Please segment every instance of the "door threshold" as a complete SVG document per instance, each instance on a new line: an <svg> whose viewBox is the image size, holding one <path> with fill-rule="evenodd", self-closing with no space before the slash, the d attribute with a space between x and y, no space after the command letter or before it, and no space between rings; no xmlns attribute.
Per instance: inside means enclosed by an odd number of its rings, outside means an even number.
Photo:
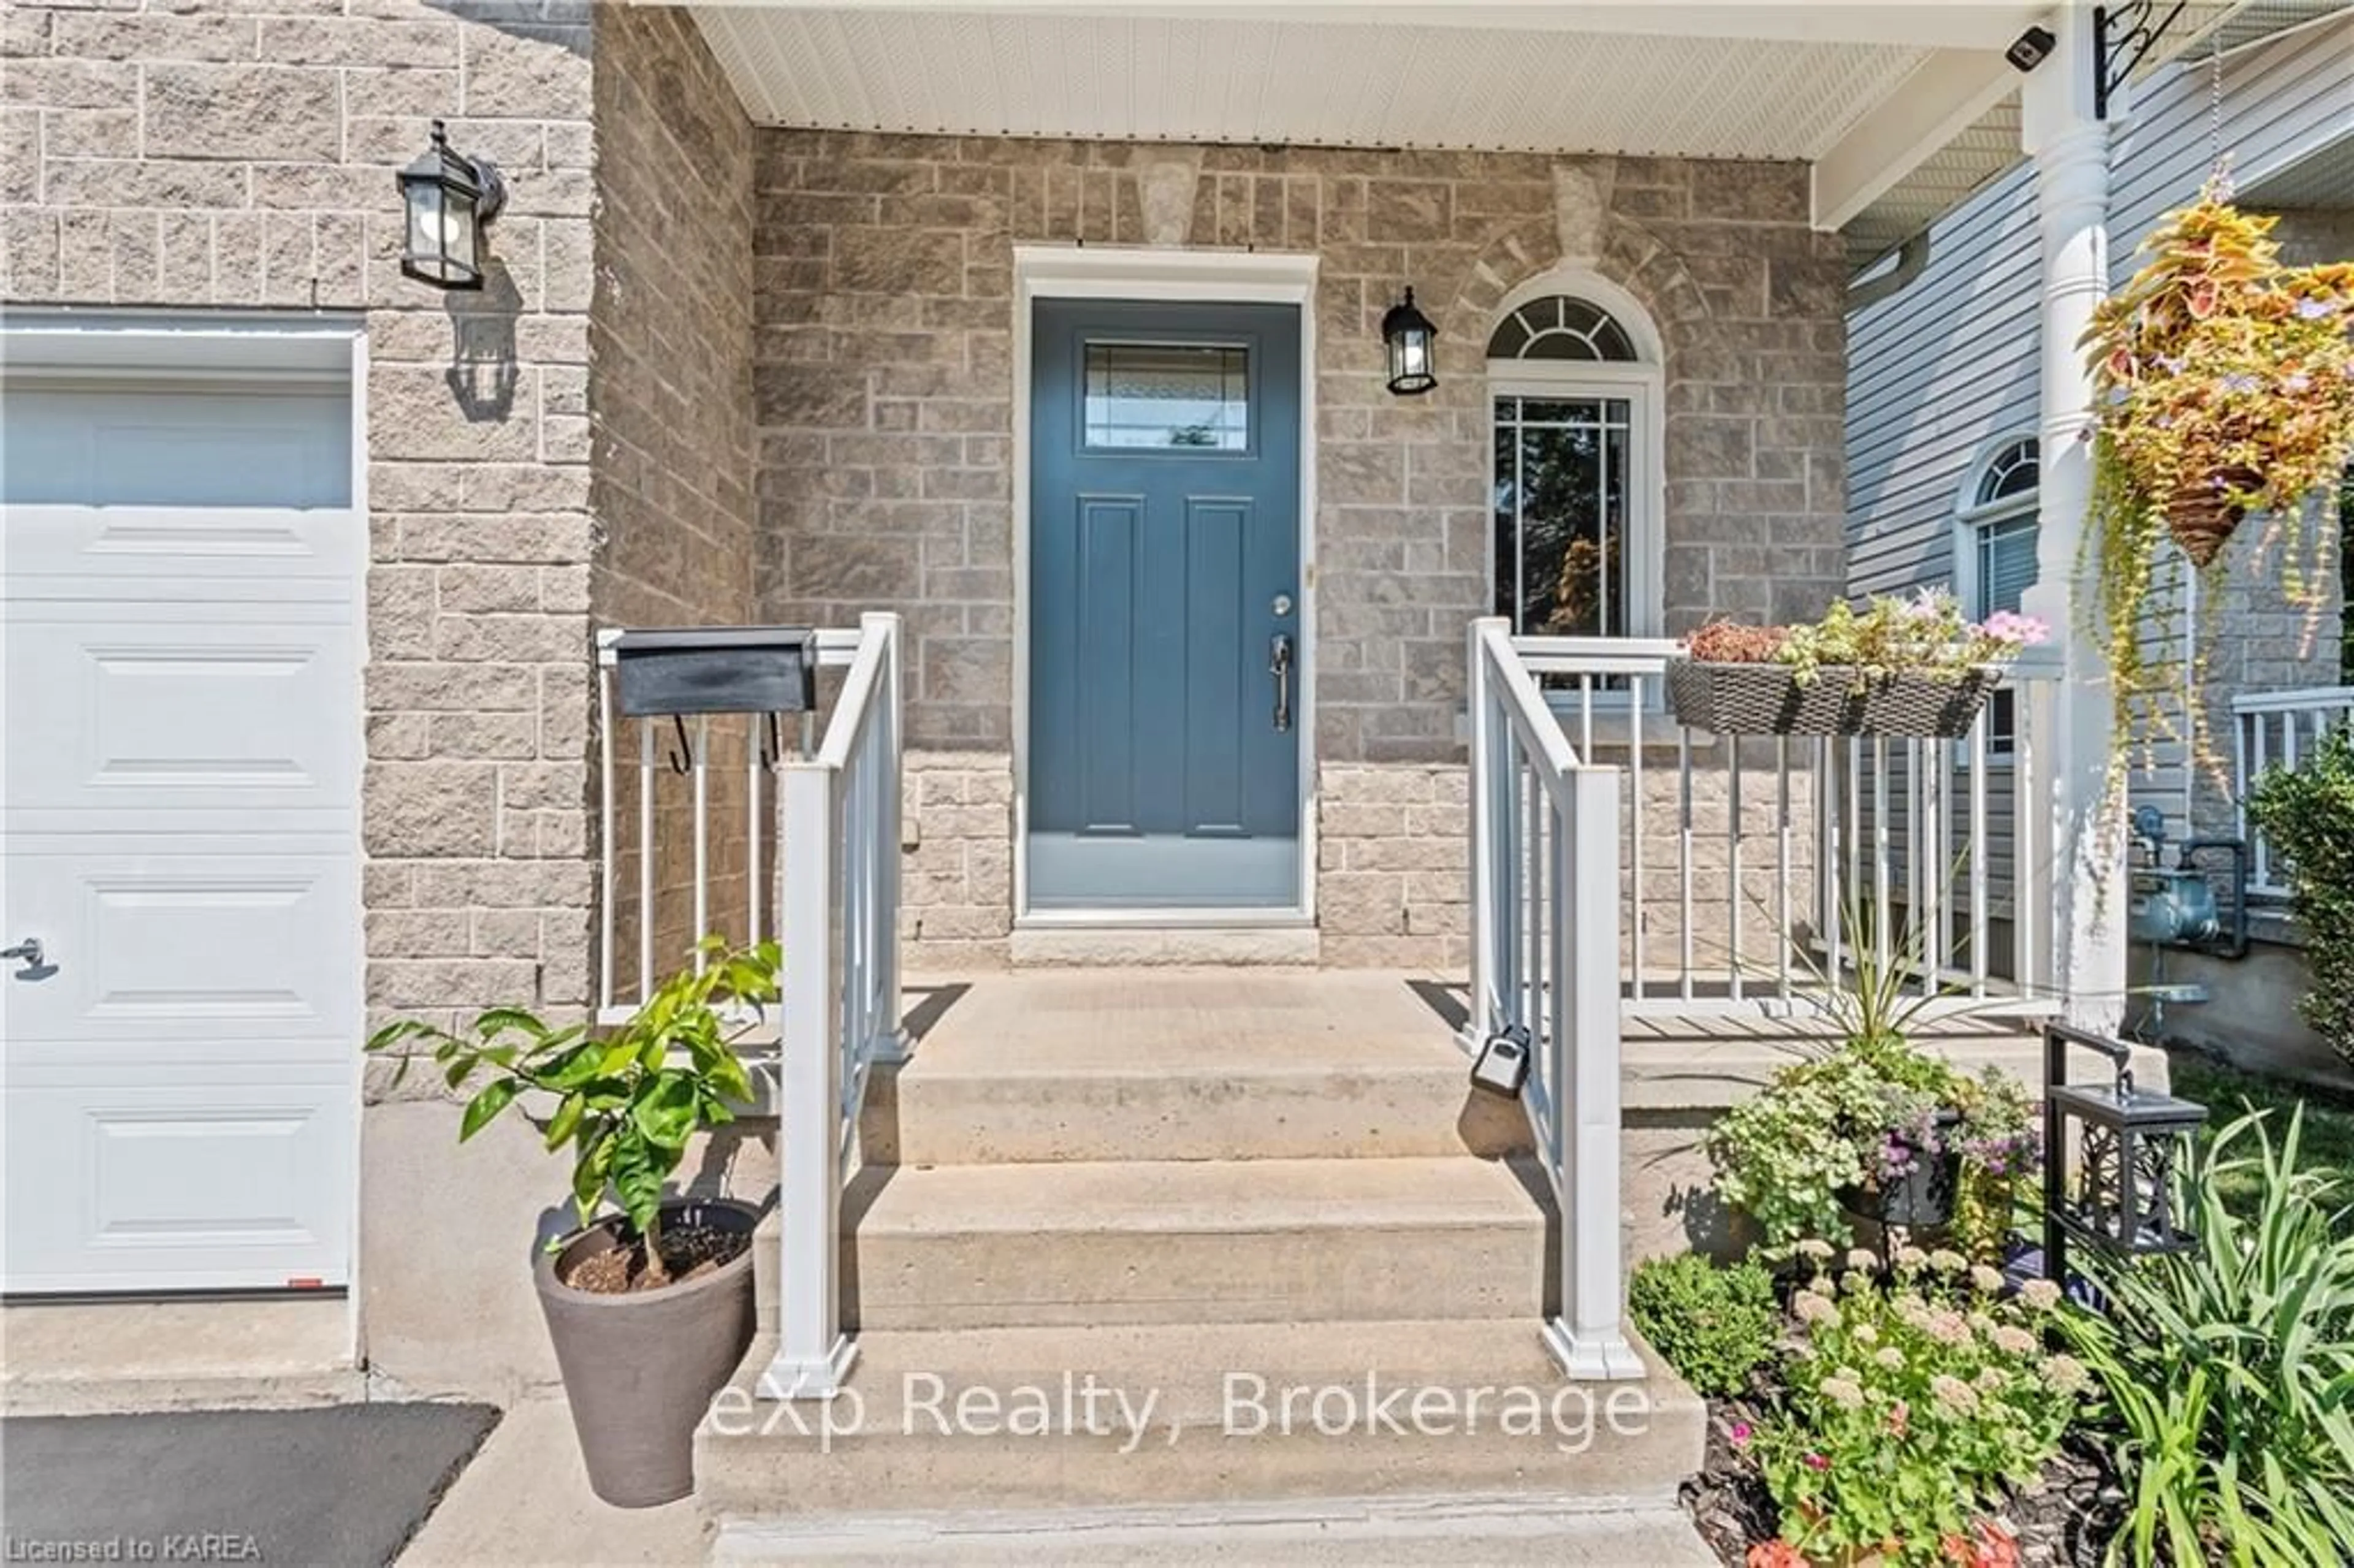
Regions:
<svg viewBox="0 0 2354 1568"><path fill-rule="evenodd" d="M1182 923L1158 917L1112 921L1098 917L1108 912L1084 911L1088 920L1040 923L1034 918L1017 926L1011 937L1009 958L1015 967L1068 967L1274 966L1311 969L1320 964L1320 936L1313 923L1294 913L1279 918L1235 919L1230 912L1216 912L1216 918ZM1179 913L1152 910L1152 917Z"/></svg>
<svg viewBox="0 0 2354 1568"><path fill-rule="evenodd" d="M1040 908L1014 917L1013 930L1045 930L1231 929L1235 930L1313 928L1316 917L1300 908L1145 906Z"/></svg>

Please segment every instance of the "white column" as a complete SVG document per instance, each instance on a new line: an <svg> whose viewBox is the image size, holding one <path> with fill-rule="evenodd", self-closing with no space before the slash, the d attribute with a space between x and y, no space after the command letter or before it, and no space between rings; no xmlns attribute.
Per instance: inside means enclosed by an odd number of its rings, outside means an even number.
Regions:
<svg viewBox="0 0 2354 1568"><path fill-rule="evenodd" d="M2107 660L2101 643L2080 631L2077 609L2095 590L2083 545L2092 490L2093 380L2078 342L2108 284L2108 129L2094 113L2094 61L2092 9L2070 4L2051 18L2058 46L2027 79L2022 91L2022 144L2033 161L2041 259L2040 306L2041 468L2038 584L2026 594L2025 608L2052 627L2065 677L2040 744L2051 792L2051 979L2073 1022L2105 1033L2121 1018L2126 983L2124 809L2105 807L2114 726Z"/></svg>

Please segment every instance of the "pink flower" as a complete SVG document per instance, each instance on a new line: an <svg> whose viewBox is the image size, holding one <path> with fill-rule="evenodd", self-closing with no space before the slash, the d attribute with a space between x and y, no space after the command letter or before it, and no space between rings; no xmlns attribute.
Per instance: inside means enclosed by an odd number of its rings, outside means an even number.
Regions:
<svg viewBox="0 0 2354 1568"><path fill-rule="evenodd" d="M2038 644L2049 640L2050 627L2040 619L2000 609L1986 619L1980 629L1986 635L2005 641L2016 642L2023 646Z"/></svg>
<svg viewBox="0 0 2354 1568"><path fill-rule="evenodd" d="M1734 1421L1728 1429L1728 1439L1735 1448L1745 1448L1750 1443L1754 1430L1748 1422Z"/></svg>
<svg viewBox="0 0 2354 1568"><path fill-rule="evenodd" d="M1810 1468L1819 1472L1829 1471L1831 1462L1825 1457L1817 1453L1808 1453L1803 1457L1803 1462Z"/></svg>

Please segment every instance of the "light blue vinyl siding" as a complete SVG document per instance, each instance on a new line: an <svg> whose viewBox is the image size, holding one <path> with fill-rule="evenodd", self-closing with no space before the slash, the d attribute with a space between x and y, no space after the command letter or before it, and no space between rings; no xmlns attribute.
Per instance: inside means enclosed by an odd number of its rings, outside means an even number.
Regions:
<svg viewBox="0 0 2354 1568"><path fill-rule="evenodd" d="M1965 483L1998 443L2037 428L2039 250L2031 167L2022 164L1991 183L1935 227L1925 271L1902 292L1850 315L1847 434L1850 588L1859 595L1955 580L1956 516ZM2225 59L2222 143L2243 189L2354 132L2354 15L2285 35ZM2118 282L2132 274L2137 242L2161 216L2194 198L2211 166L2209 61L2203 51L2140 84L2134 115L2116 129L2112 146L2112 274ZM2159 746L2136 780L2137 794L2179 815L2189 778L2180 747ZM2195 617L2183 614L2187 573L2162 583L2148 641L2179 646Z"/></svg>

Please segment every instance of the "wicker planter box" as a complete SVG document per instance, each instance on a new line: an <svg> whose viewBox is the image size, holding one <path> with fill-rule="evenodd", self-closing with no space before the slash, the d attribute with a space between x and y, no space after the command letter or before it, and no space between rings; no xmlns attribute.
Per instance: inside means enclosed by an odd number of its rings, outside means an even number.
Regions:
<svg viewBox="0 0 2354 1568"><path fill-rule="evenodd" d="M1859 692L1851 667L1822 666L1812 683L1801 688L1790 669L1777 664L1718 663L1682 659L1670 662L1667 679L1673 713L1682 725L1726 735L1869 735L1952 738L1966 735L1999 682L1999 671L1984 667L1952 682L1910 673L1868 678Z"/></svg>

